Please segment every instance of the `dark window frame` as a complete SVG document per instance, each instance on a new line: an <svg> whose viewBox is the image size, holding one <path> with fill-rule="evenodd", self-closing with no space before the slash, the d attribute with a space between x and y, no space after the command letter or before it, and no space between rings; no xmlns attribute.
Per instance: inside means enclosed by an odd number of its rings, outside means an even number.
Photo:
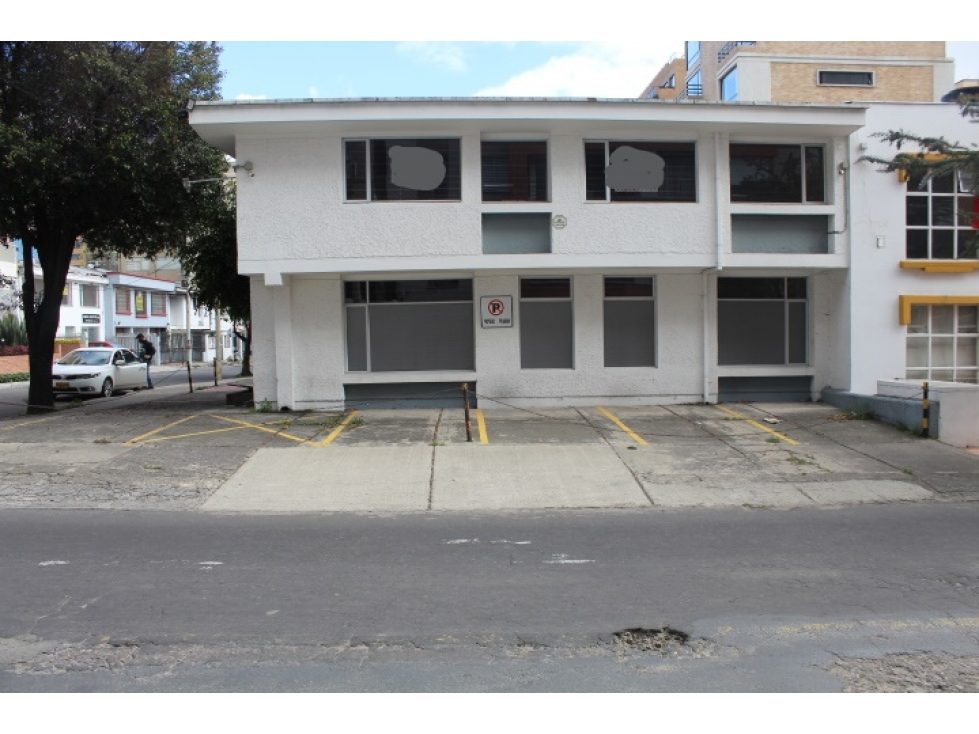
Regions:
<svg viewBox="0 0 979 734"><path fill-rule="evenodd" d="M859 71L861 70L843 70L821 69L817 71L817 85L822 86L866 87L872 87L876 86L876 76L874 70ZM851 81L853 82L842 81L843 76L834 81L824 81L824 75L851 75L855 77L869 77L869 82Z"/></svg>
<svg viewBox="0 0 979 734"><path fill-rule="evenodd" d="M481 194L483 202L550 202L550 156L548 140L482 140L480 147ZM525 195L507 195L502 189L505 185L508 191L516 191ZM531 156L542 156L543 161L531 161ZM488 191L488 187L496 187L495 191ZM526 165L526 170L521 170L522 164ZM542 176L542 181L535 179Z"/></svg>
<svg viewBox="0 0 979 734"><path fill-rule="evenodd" d="M731 141L728 155L730 186L729 196L732 203L780 203L814 205L829 204L829 178L826 174L827 156L826 144L812 143L748 143ZM762 185L755 191L745 191L743 187L748 181L747 175L735 180L737 161L745 161L742 165L755 167L760 174L766 172L764 168L748 161L771 161L771 167L794 161L779 161L785 152L798 152L797 171L792 171L797 179L798 189L789 178L781 181L771 176L768 180L760 179L755 182ZM818 153L819 163L810 160L810 153ZM766 151L772 151L770 155L765 155ZM784 184L793 184L791 188ZM818 196L813 192L818 189Z"/></svg>
<svg viewBox="0 0 979 734"><path fill-rule="evenodd" d="M443 203L460 202L462 198L462 137L433 137L415 136L411 137L352 137L342 139L344 202L387 203ZM446 167L446 179L435 191L448 188L444 195L434 196L421 196L415 195L391 196L392 193L415 192L415 189L397 186L388 180L382 188L377 185L378 178L388 178L382 174L389 170L387 162L377 155L377 148L382 146L405 145L409 147L425 147L426 142L439 144L447 148L453 144L455 149L438 151L444 156L451 152L451 160L444 160ZM351 186L351 178L355 174L357 178L356 189ZM364 150L353 153L353 148L362 144ZM362 160L354 160L351 155L362 156ZM364 171L356 170L361 165ZM381 197L381 191L388 192Z"/></svg>
<svg viewBox="0 0 979 734"><path fill-rule="evenodd" d="M810 286L807 277L753 277L747 278L732 276L718 278L717 300L718 316L718 347L717 362L719 367L755 366L790 367L809 366L811 361L810 344L812 328L810 323L811 311L811 301ZM779 362L749 362L745 363L723 362L721 354L720 309L723 302L743 302L769 303L777 301L783 302L783 360ZM804 304L804 357L802 361L792 361L791 355L793 339L791 313L791 304ZM735 286L743 287L741 294L723 294L724 290L729 290Z"/></svg>
<svg viewBox="0 0 979 734"><path fill-rule="evenodd" d="M631 140L615 139L584 139L585 186L585 202L623 203L698 203L698 169L697 146L696 141ZM690 194L681 196L671 196L663 191L661 186L660 192L629 192L615 191L607 186L605 170L608 165L611 152L621 146L630 146L649 150L658 154L665 153L680 156L690 155L692 159L688 171L681 169L680 174L692 175L692 180L689 185ZM589 162L589 157L594 158L598 153L598 146L602 146L600 173L594 171L595 161ZM677 166L686 166L683 162L672 162L667 160L667 172ZM598 195L599 188L603 191L603 195ZM669 182L666 178L663 185Z"/></svg>

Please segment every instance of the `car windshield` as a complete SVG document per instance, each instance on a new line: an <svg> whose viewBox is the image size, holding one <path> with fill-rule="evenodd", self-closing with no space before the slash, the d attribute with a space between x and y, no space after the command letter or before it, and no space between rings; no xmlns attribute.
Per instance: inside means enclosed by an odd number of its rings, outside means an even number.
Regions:
<svg viewBox="0 0 979 734"><path fill-rule="evenodd" d="M56 363L60 365L88 365L92 366L109 364L111 352L81 349L70 352Z"/></svg>

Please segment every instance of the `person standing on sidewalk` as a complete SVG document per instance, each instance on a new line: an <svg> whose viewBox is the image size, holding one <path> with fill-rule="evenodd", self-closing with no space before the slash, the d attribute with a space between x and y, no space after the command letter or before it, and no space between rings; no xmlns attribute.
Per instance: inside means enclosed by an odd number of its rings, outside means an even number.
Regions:
<svg viewBox="0 0 979 734"><path fill-rule="evenodd" d="M156 349L152 342L145 338L143 334L139 333L136 337L139 347L139 359L146 364L147 389L153 389L153 386L150 373L150 367L152 360L156 353Z"/></svg>

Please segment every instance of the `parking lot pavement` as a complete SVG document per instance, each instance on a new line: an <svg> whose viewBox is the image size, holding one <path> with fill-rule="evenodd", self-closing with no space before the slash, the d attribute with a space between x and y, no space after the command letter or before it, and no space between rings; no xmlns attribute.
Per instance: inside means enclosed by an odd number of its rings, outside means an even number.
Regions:
<svg viewBox="0 0 979 734"><path fill-rule="evenodd" d="M378 512L602 507L645 508L733 506L782 508L874 502L979 498L979 455L907 434L875 421L850 420L833 407L811 403L643 406L596 406L584 408L472 410L468 430L462 409L366 410L345 413L266 412L226 406L227 385L190 392L178 386L106 400L94 400L53 415L0 421L0 507L88 507L118 509L193 509L228 512Z"/></svg>

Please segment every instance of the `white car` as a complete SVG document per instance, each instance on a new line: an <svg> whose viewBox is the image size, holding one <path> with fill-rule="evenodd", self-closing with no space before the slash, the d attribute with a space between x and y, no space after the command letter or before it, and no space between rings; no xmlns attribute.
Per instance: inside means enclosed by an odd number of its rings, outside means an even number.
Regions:
<svg viewBox="0 0 979 734"><path fill-rule="evenodd" d="M147 366L130 350L123 348L90 347L73 350L52 365L53 390L55 394L98 395L109 398L115 391L138 389L147 387Z"/></svg>

